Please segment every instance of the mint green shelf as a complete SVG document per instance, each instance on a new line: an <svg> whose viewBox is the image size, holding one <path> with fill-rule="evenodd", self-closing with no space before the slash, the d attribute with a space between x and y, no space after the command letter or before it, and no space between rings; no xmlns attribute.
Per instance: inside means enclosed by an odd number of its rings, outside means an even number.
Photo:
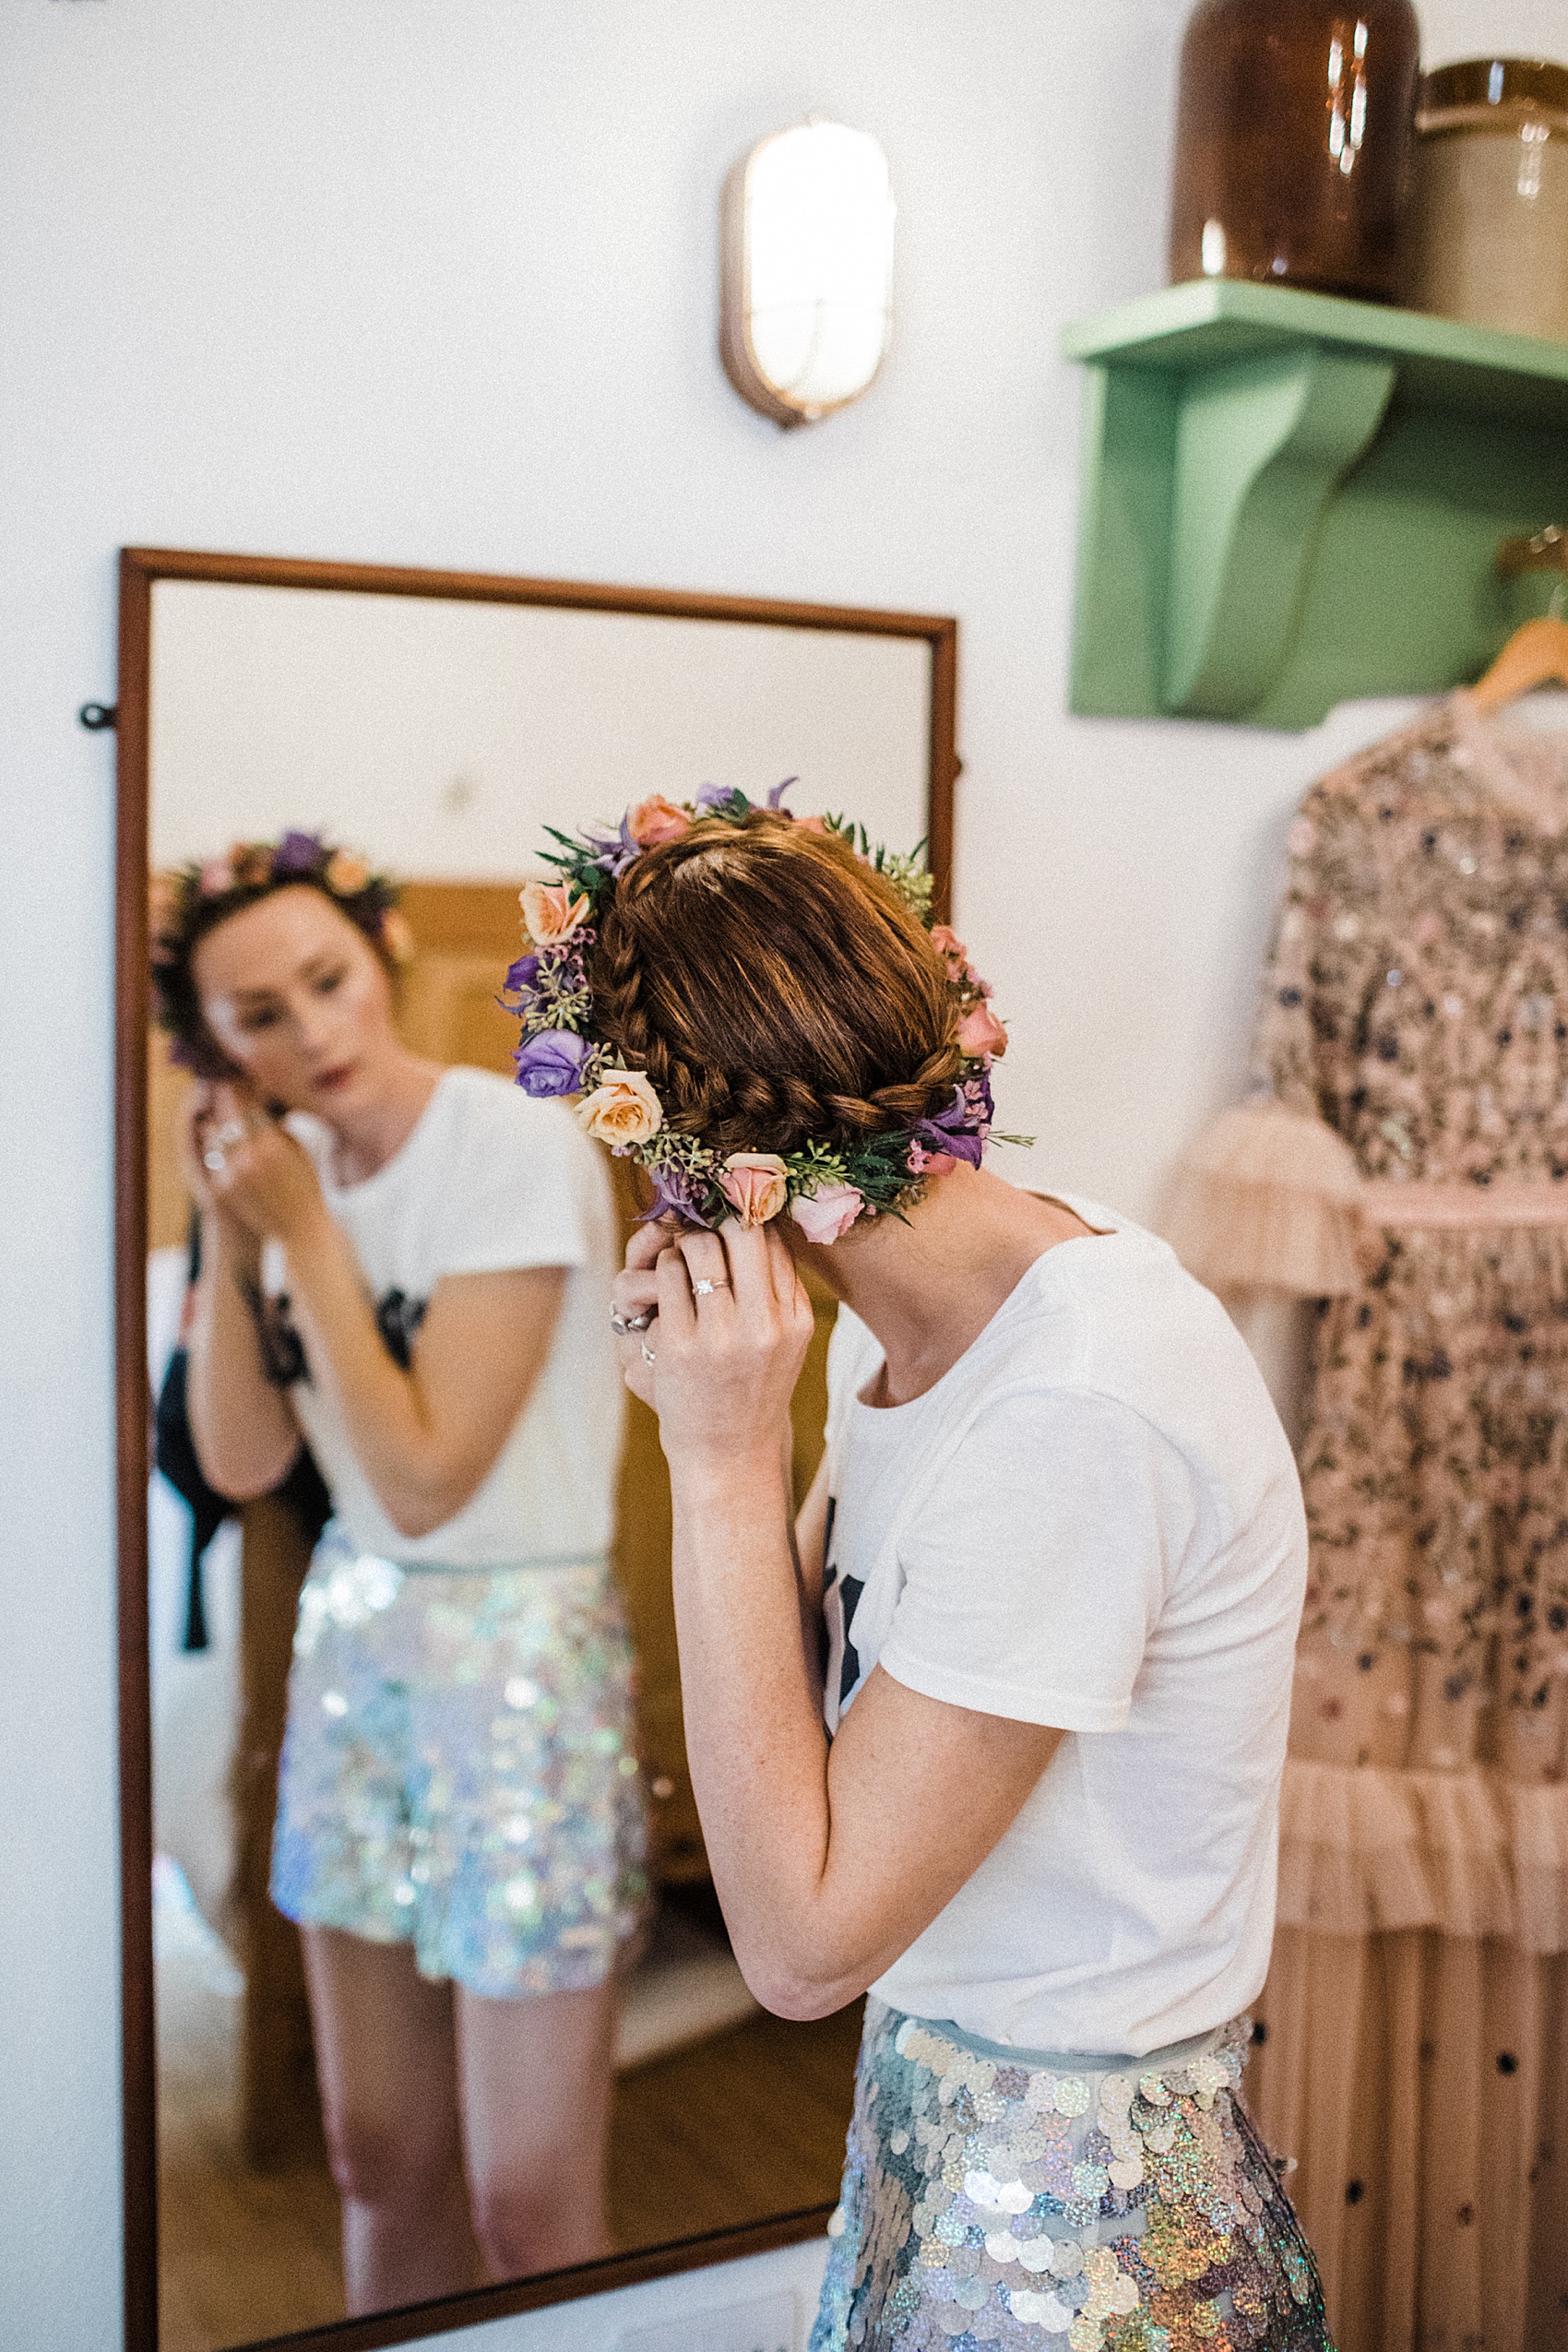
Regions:
<svg viewBox="0 0 1568 2352"><path fill-rule="evenodd" d="M1248 282L1206 279L1169 289L1068 328L1063 348L1089 367L1071 703L1082 714L1203 716L1288 730L1311 726L1348 697L1443 691L1479 674L1513 624L1492 566L1500 540L1568 520L1568 345L1481 329L1421 315Z"/></svg>

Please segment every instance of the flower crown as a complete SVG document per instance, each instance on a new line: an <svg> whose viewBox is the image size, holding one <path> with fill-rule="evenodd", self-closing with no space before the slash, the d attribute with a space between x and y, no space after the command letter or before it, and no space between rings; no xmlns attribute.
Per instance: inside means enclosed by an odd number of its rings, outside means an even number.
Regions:
<svg viewBox="0 0 1568 2352"><path fill-rule="evenodd" d="M575 838L548 827L557 848L543 856L563 876L557 883L530 882L521 892L526 952L507 971L502 998L522 1021L522 1038L514 1056L518 1083L531 1097L577 1097L576 1114L589 1134L647 1168L654 1182L649 1218L672 1212L686 1225L713 1228L731 1217L754 1227L787 1210L814 1243L836 1241L858 1218L903 1208L958 1159L978 1167L992 1123L990 1063L1005 1051L1006 1032L988 1003L992 992L950 927L932 922L932 879L918 852L900 856L869 843L864 831L841 817L794 817L781 804L792 777L767 795L766 809L804 829L840 836L887 882L927 929L946 967L962 1059L952 1099L938 1113L904 1129L870 1134L839 1149L811 1142L794 1152L716 1152L695 1135L672 1129L647 1073L622 1066L619 1052L598 1035L584 951L596 937L592 921L606 908L622 876L646 851L683 837L698 820L717 818L740 826L753 814L754 803L741 791L708 786L684 805L655 793L631 806L616 830L588 830Z"/></svg>
<svg viewBox="0 0 1568 2352"><path fill-rule="evenodd" d="M203 927L203 917L221 901L234 899L238 906L291 884L305 883L323 890L394 963L405 963L413 952L412 935L398 907L398 889L389 876L374 872L362 856L333 844L322 834L290 828L275 842L236 842L227 852L152 875L149 892L150 956L156 1009L160 1025L178 1033L186 1008L178 1001L191 948ZM177 1036L175 1059L182 1058Z"/></svg>

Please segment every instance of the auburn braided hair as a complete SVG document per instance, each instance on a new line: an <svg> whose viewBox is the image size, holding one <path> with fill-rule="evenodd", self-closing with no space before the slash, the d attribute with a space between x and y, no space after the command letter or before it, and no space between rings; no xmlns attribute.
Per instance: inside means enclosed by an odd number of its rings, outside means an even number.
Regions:
<svg viewBox="0 0 1568 2352"><path fill-rule="evenodd" d="M841 1149L870 1134L910 1126L950 1101L961 1059L947 970L917 916L845 839L756 809L742 822L712 818L636 858L596 918L597 935L586 957L597 1028L629 1066L647 1070L671 1125L721 1153L746 1148L789 1153L814 1140Z"/></svg>

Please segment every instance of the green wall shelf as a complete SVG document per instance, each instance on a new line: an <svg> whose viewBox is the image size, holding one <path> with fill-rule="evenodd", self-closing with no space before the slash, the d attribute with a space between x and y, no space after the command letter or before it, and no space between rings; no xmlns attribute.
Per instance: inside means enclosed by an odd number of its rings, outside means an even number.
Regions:
<svg viewBox="0 0 1568 2352"><path fill-rule="evenodd" d="M1443 692L1479 674L1515 620L1493 569L1499 542L1568 519L1568 345L1482 329L1419 314L1249 282L1204 280L1173 287L1068 328L1063 349L1089 368L1071 697L1075 712L1124 716L1186 715L1283 729L1305 729L1349 697Z"/></svg>

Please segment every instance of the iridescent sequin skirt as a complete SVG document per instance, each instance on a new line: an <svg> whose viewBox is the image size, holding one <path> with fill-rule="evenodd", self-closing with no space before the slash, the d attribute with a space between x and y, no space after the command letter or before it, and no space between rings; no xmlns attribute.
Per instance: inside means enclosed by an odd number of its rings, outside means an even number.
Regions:
<svg viewBox="0 0 1568 2352"><path fill-rule="evenodd" d="M1244 2021L1146 2059L1083 2059L1009 2050L893 2012L873 1997L868 2002L841 2203L829 2226L831 2253L810 2352L1332 2352L1313 2258L1238 2092L1248 2033Z"/></svg>
<svg viewBox="0 0 1568 2352"><path fill-rule="evenodd" d="M421 1973L490 1997L516 1997L593 1987L607 1978L646 1908L644 1807L632 1717L632 1658L618 1598L604 1564L474 1571L412 1569L358 1554L329 1528L302 1588L291 1674L272 1862L272 1899L288 1918L385 1942L412 1942Z"/></svg>

